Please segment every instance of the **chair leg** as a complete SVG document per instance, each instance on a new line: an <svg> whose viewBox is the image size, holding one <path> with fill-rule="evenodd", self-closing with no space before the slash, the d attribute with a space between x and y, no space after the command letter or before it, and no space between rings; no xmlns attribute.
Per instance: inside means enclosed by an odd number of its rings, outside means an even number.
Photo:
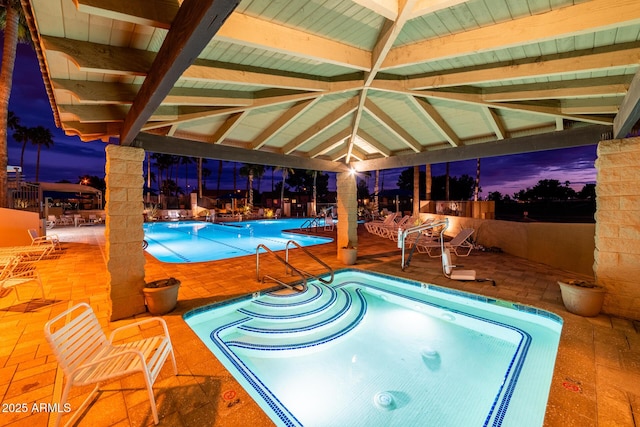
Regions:
<svg viewBox="0 0 640 427"><path fill-rule="evenodd" d="M151 381L149 372L145 369L143 373L146 384L150 402L151 409L155 425L156 423L156 426L159 422L155 399L152 386L153 385Z"/></svg>

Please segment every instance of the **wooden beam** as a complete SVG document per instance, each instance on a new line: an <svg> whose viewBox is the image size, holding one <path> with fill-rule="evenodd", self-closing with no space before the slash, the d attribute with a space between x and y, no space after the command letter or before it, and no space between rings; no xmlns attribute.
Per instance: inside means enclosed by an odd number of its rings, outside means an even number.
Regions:
<svg viewBox="0 0 640 427"><path fill-rule="evenodd" d="M260 148L266 144L271 139L278 134L278 132L293 122L318 101L322 97L318 96L318 97L297 102L291 107L286 110L282 115L262 131L251 144L251 148L255 150Z"/></svg>
<svg viewBox="0 0 640 427"><path fill-rule="evenodd" d="M454 131L446 122L437 110L424 98L410 97L410 100L416 104L420 110L424 111L424 117L435 127L436 131L442 135L449 143L452 146L457 146L461 144L461 141Z"/></svg>
<svg viewBox="0 0 640 427"><path fill-rule="evenodd" d="M573 98L583 98L618 95L624 96L627 92L630 84L631 77L627 75L614 76L588 79L567 80L552 82L494 87L483 89L483 100L489 102L503 102L533 100Z"/></svg>
<svg viewBox="0 0 640 427"><path fill-rule="evenodd" d="M368 144L372 146L376 150L384 157L388 157L392 155L392 152L383 144L371 135L359 128L358 132L358 136Z"/></svg>
<svg viewBox="0 0 640 427"><path fill-rule="evenodd" d="M149 0L129 0L125 1L113 0L73 0L78 10L85 13L104 17L116 20L134 23L138 25L169 29L172 22L179 8L179 0L154 0L153 7L149 7Z"/></svg>
<svg viewBox="0 0 640 427"><path fill-rule="evenodd" d="M155 56L154 52L123 47L118 47L95 43L43 35L42 40L45 50L60 52L65 55L82 71L131 76L145 76L153 63Z"/></svg>
<svg viewBox="0 0 640 427"><path fill-rule="evenodd" d="M389 20L395 20L398 14L398 0L351 0L355 3L378 14L379 15L383 16Z"/></svg>
<svg viewBox="0 0 640 427"><path fill-rule="evenodd" d="M367 50L358 48L307 32L234 11L216 34L216 40L227 42L291 56L300 59L330 64L360 70L368 70L371 62L371 54ZM174 0L154 1L153 7L149 7L148 0L107 1L101 0L75 0L79 10L94 15L131 23L165 29L170 29L178 9L178 1Z"/></svg>
<svg viewBox="0 0 640 427"><path fill-rule="evenodd" d="M349 138L351 130L350 128L346 128L341 131L330 137L308 152L308 156L311 158L315 158L326 154L341 145L345 143L345 139Z"/></svg>
<svg viewBox="0 0 640 427"><path fill-rule="evenodd" d="M130 145L136 135L140 130L173 87L175 83L196 58L213 37L229 15L236 7L240 0L184 0L160 49L138 93L124 122L120 140L121 145Z"/></svg>
<svg viewBox="0 0 640 427"><path fill-rule="evenodd" d="M223 142L240 123L250 112L246 111L235 113L230 115L211 137L211 141L215 144L219 144Z"/></svg>
<svg viewBox="0 0 640 427"><path fill-rule="evenodd" d="M619 111L614 120L613 127L614 138L624 138L638 122L640 119L640 71L637 71L632 81L628 92L623 100Z"/></svg>
<svg viewBox="0 0 640 427"><path fill-rule="evenodd" d="M339 107L319 120L303 132L282 148L282 154L289 154L301 147L311 139L321 133L325 131L351 113L357 108L357 98L350 98Z"/></svg>
<svg viewBox="0 0 640 427"><path fill-rule="evenodd" d="M397 156L387 158L367 160L349 164L358 171L366 171L402 168L425 164L445 163L452 161L458 161L532 152L598 144L601 140L606 139L606 134L611 132L611 127L594 125L576 128L559 132L555 132L483 143L422 152L416 154Z"/></svg>
<svg viewBox="0 0 640 427"><path fill-rule="evenodd" d="M246 163L284 167L332 172L348 172L348 167L344 164L318 159L313 159L262 151L258 151L218 144L204 143L164 136L154 135L143 132L137 135L131 146L142 148L148 151L160 153L223 160Z"/></svg>
<svg viewBox="0 0 640 427"><path fill-rule="evenodd" d="M410 15L410 19L432 13L464 3L465 3L471 0L418 0L412 10Z"/></svg>
<svg viewBox="0 0 640 427"><path fill-rule="evenodd" d="M402 46L391 50L382 66L383 70L416 64L447 59L507 48L525 44L533 44L560 38L617 28L637 24L640 19L640 10L636 0L592 0L566 7L552 10L548 12L506 21L472 30L459 32L446 36L434 38Z"/></svg>
<svg viewBox="0 0 640 427"><path fill-rule="evenodd" d="M440 73L436 75L421 77L411 77L407 79L406 87L415 90L439 88L453 86L471 85L483 83L529 78L535 78L554 75L560 75L598 70L613 70L620 68L637 65L640 61L640 49L636 43L615 46L618 50L603 49L575 52L571 54L556 55L550 58L538 58L533 62L525 62L512 65L500 65L496 67L485 67L481 69L460 71L446 74Z"/></svg>
<svg viewBox="0 0 640 427"><path fill-rule="evenodd" d="M489 124L489 125L494 132L498 140L504 139L508 137L508 133L501 118L494 110L487 106L482 106L481 109Z"/></svg>
<svg viewBox="0 0 640 427"><path fill-rule="evenodd" d="M371 115L374 119L395 136L408 147L417 153L422 151L422 146L418 141L399 125L385 112L370 100L365 103L365 108Z"/></svg>
<svg viewBox="0 0 640 427"><path fill-rule="evenodd" d="M60 79L53 79L53 89L58 90L64 90L72 93L80 103L115 104L131 104L139 90L141 85L114 83ZM214 106L247 106L253 104L253 98L251 92L244 92L196 88L174 87L163 101L162 105L191 105Z"/></svg>

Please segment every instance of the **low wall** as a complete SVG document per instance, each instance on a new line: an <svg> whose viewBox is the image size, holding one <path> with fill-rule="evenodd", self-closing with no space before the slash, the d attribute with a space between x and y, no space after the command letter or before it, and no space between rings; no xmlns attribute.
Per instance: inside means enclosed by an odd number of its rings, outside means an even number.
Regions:
<svg viewBox="0 0 640 427"><path fill-rule="evenodd" d="M493 220L488 220L451 216L443 216L428 214L422 214L423 218L449 219L450 226L446 234L453 237L461 228L475 228L472 238L476 243L485 247L498 247L506 253L555 267L582 274L593 276L594 253L595 247L595 224L583 224L520 222Z"/></svg>
<svg viewBox="0 0 640 427"><path fill-rule="evenodd" d="M26 211L10 209L0 208L0 247L27 245L31 245L31 239L26 231L32 228L38 230L41 236L43 232L42 222L39 217L38 213Z"/></svg>

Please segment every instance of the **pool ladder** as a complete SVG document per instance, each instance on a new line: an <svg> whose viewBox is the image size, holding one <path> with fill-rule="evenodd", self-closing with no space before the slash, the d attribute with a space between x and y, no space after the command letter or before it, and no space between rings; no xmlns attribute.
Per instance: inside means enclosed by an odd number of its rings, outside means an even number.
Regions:
<svg viewBox="0 0 640 427"><path fill-rule="evenodd" d="M293 240L289 240L286 244L285 251L285 259L263 244L259 244L256 248L256 279L262 283L267 279L272 280L290 289L303 291L307 288L307 279L316 279L325 284L331 284L334 278L334 272L331 267ZM301 283L291 284L285 282L272 276L268 275L260 276L260 248L268 253L273 255L277 260L285 266L285 273L290 275L295 274L301 278ZM303 251L307 255L326 269L330 276L328 280L316 274L312 274L304 270L294 267L289 261L289 250L292 245ZM302 286L302 289L296 289L297 286ZM322 276L327 275L324 272Z"/></svg>
<svg viewBox="0 0 640 427"><path fill-rule="evenodd" d="M320 227L320 218L311 218L302 223L302 224L299 228L299 230L307 229L308 232L312 229L310 228L315 228L317 232L318 227Z"/></svg>

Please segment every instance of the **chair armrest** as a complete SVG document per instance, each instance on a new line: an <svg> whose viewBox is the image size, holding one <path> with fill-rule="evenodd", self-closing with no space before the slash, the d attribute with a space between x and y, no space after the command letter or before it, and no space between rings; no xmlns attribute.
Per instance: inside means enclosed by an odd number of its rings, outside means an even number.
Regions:
<svg viewBox="0 0 640 427"><path fill-rule="evenodd" d="M162 327L165 335L168 339L169 337L168 329L166 323L163 318L157 317L153 317L151 318L143 319L139 321L126 325L117 328L112 331L109 337L109 342L112 344L117 334L125 330L151 323L159 323Z"/></svg>

